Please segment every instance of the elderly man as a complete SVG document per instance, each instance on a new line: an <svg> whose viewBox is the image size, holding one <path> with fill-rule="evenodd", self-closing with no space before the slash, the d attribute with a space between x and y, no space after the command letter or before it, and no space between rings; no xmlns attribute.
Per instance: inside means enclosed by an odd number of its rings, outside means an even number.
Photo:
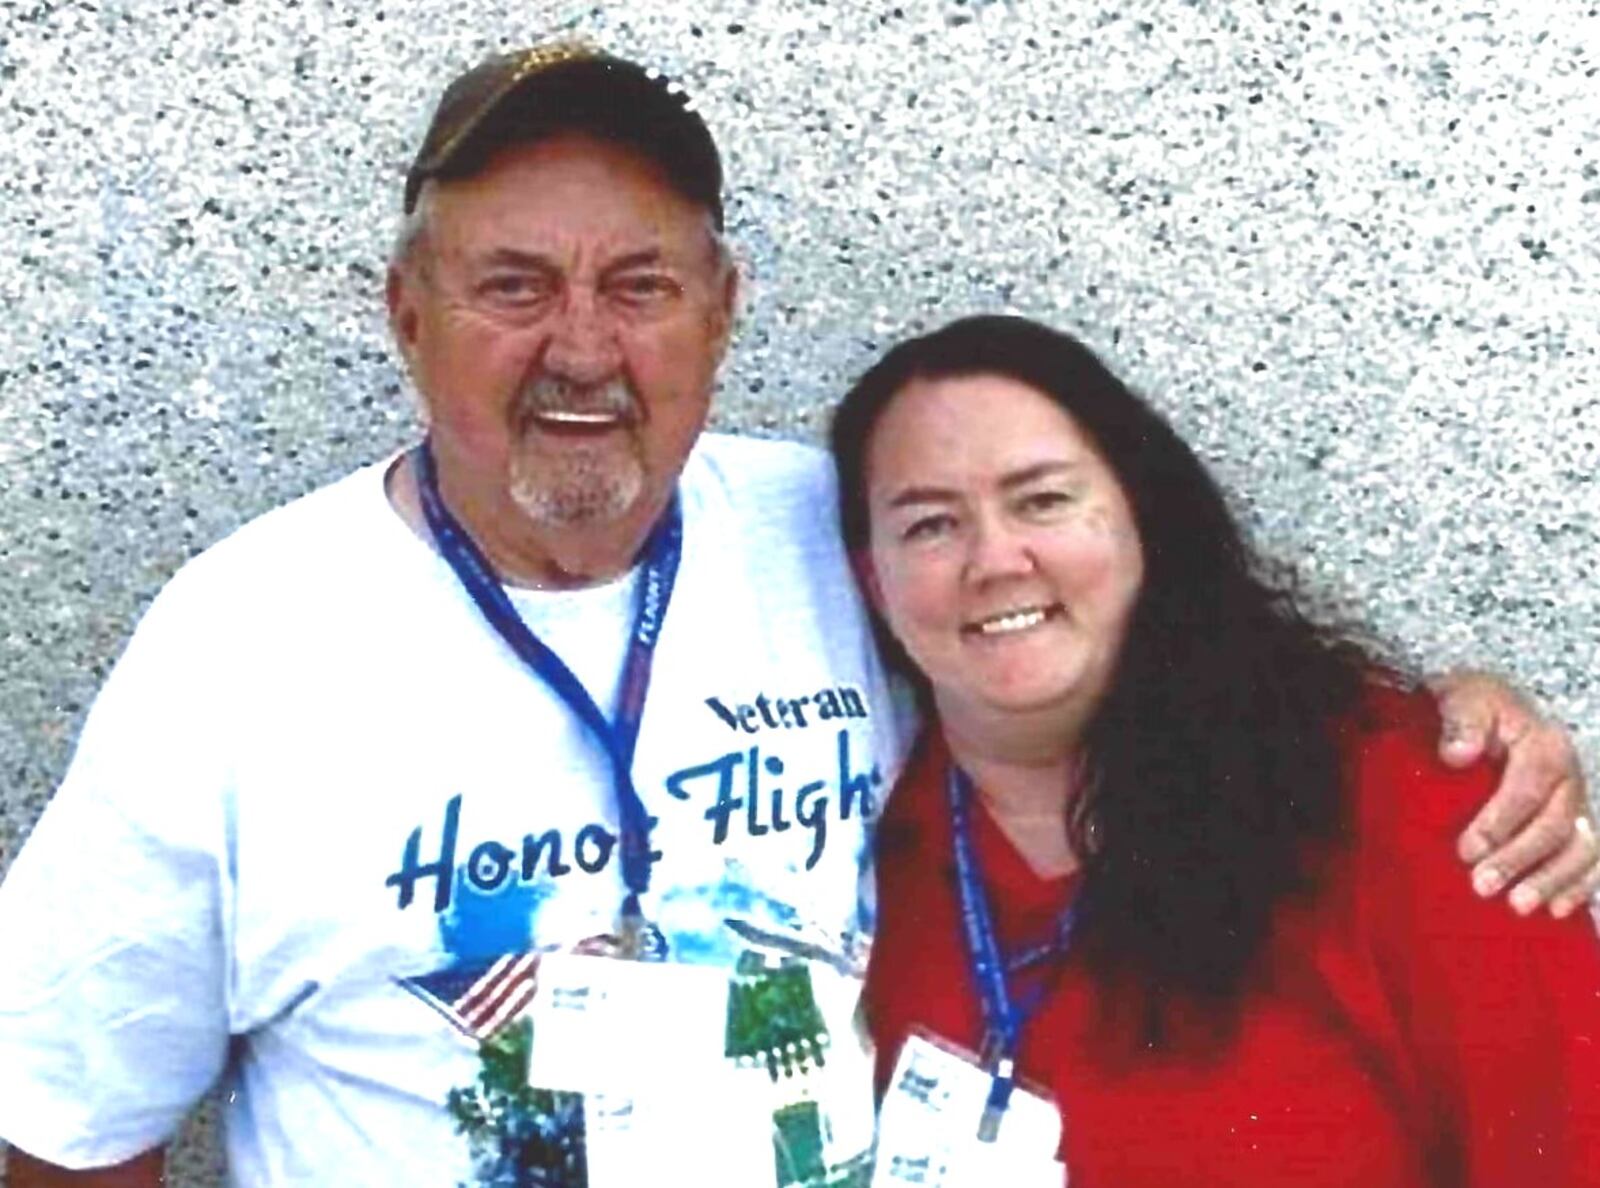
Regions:
<svg viewBox="0 0 1600 1188"><path fill-rule="evenodd" d="M722 241L721 162L707 129L676 88L634 64L561 45L489 60L447 88L411 173L387 297L393 334L424 403L425 443L259 519L182 569L151 607L89 716L72 768L0 893L0 1117L16 1184L155 1184L163 1145L197 1097L224 1079L231 1174L237 1184L608 1184L668 1174L716 1184L865 1183L871 1148L870 1065L852 1021L871 918L861 895L867 824L897 771L904 738L834 532L826 464L810 449L701 433L734 313L738 279ZM1516 735L1515 773L1469 840L1485 892L1542 862L1524 889L1569 911L1589 889L1594 854L1570 826L1580 795L1564 740L1493 688L1462 695L1464 754Z"/></svg>

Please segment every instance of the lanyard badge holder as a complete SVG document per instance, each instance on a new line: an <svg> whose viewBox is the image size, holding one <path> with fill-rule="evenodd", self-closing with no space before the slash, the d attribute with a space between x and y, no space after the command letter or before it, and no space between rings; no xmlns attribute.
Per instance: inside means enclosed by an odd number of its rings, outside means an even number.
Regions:
<svg viewBox="0 0 1600 1188"><path fill-rule="evenodd" d="M669 604L682 551L682 516L676 494L645 543L637 599L615 712L609 721L561 658L533 634L516 611L488 560L446 505L440 493L431 449L426 439L412 453L423 514L440 553L491 628L528 668L568 706L605 750L610 764L619 826L619 848L625 892L617 923L618 942L624 958L663 961L667 955L666 937L644 916L642 902L650 883L649 817L630 775L656 648Z"/></svg>
<svg viewBox="0 0 1600 1188"><path fill-rule="evenodd" d="M978 991L987 1033L980 1057L992 1080L977 1132L980 1142L995 1143L1015 1086L1015 1063L1023 1028L1045 999L1049 985L1041 986L1024 1001L1013 1000L1007 975L1040 962L1064 957L1070 945L1077 907L1077 900L1061 915L1056 937L1015 957L1008 963L1002 957L972 838L970 802L973 794L971 780L952 763L946 778L962 926L971 974Z"/></svg>

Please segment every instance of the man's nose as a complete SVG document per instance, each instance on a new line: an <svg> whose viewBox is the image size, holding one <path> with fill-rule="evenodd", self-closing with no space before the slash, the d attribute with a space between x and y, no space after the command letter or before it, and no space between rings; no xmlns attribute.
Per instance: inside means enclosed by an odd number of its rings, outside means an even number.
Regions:
<svg viewBox="0 0 1600 1188"><path fill-rule="evenodd" d="M574 288L569 291L552 321L543 359L545 371L578 385L589 386L609 380L621 366L621 354L615 326L594 293Z"/></svg>

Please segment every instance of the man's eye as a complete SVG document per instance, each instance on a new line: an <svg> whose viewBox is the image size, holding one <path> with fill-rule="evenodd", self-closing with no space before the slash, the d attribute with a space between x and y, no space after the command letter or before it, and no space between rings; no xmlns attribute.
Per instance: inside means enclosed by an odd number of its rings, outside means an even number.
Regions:
<svg viewBox="0 0 1600 1188"><path fill-rule="evenodd" d="M626 300L635 301L647 301L663 299L672 295L677 291L678 286L671 277L661 274L633 274L615 279L612 285L613 291Z"/></svg>
<svg viewBox="0 0 1600 1188"><path fill-rule="evenodd" d="M544 286L537 278L523 274L501 274L488 277L480 286L480 290L486 295L497 299L526 300L535 298L543 292Z"/></svg>

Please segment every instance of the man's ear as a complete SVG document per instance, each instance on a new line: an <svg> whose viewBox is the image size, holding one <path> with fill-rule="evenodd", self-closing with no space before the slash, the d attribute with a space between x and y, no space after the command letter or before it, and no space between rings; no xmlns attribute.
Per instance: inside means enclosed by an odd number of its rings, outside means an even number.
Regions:
<svg viewBox="0 0 1600 1188"><path fill-rule="evenodd" d="M719 321L717 350L719 358L725 355L730 343L738 309L738 304L742 286L741 274L736 263L730 257L725 268L717 298Z"/></svg>
<svg viewBox="0 0 1600 1188"><path fill-rule="evenodd" d="M419 327L419 316L413 293L414 286L418 283L415 277L408 275L408 269L392 263L387 270L385 292L385 300L391 334L408 368L412 368Z"/></svg>

